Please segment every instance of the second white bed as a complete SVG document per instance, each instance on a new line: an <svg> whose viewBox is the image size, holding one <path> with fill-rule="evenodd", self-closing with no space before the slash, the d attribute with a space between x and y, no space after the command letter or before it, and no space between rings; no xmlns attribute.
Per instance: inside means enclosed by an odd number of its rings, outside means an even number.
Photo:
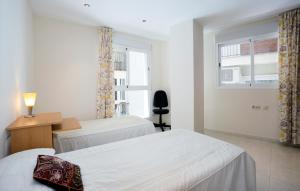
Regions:
<svg viewBox="0 0 300 191"><path fill-rule="evenodd" d="M101 119L85 121L80 121L81 129L66 131L54 132L53 135L54 143L54 147L57 153L67 152L99 145L131 138L145 135L155 133L155 128L152 122L148 120L139 117L133 116L125 116L123 117L112 118L106 119Z"/></svg>

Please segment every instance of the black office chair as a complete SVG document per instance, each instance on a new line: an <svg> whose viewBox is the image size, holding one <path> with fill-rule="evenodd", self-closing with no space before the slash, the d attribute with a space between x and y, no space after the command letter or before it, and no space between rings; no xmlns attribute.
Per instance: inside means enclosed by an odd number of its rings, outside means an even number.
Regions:
<svg viewBox="0 0 300 191"><path fill-rule="evenodd" d="M153 113L159 115L159 122L158 124L154 123L155 128L156 127L160 127L162 131L164 131L164 127L171 127L170 125L166 125L166 123L163 123L162 120L162 116L163 114L167 114L169 113L169 109L164 109L162 108L168 107L168 101L167 97L166 92L162 90L157 90L154 95L153 106L159 109L153 109Z"/></svg>

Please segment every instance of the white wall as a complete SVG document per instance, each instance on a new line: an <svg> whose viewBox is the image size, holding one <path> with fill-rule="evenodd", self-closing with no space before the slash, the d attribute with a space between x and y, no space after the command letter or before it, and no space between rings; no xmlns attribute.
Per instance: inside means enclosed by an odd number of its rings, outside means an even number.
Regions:
<svg viewBox="0 0 300 191"><path fill-rule="evenodd" d="M32 75L33 71L33 67L32 36L32 13L27 1L21 0L1 0L0 3L0 74L0 158L7 154L7 134L5 128L21 114L26 112L23 102L22 93L26 91L33 91L33 80Z"/></svg>
<svg viewBox="0 0 300 191"><path fill-rule="evenodd" d="M208 129L217 130L227 132L247 135L272 139L277 139L279 126L279 118L277 96L277 89L224 89L217 87L217 67L216 58L215 35L214 33L209 33L204 35L204 65L205 95L204 114L205 128ZM254 110L250 107L253 105L260 105L261 107L268 106L268 110ZM266 31L276 31L276 29L269 29ZM248 25L251 29L255 24ZM254 30L256 33L263 32ZM242 27L247 29L247 25ZM227 34L226 41L229 37ZM236 34L242 34L237 32L236 32ZM233 32L238 30L232 30ZM248 33L244 33L245 36ZM245 37L244 35L239 37Z"/></svg>
<svg viewBox="0 0 300 191"><path fill-rule="evenodd" d="M168 54L169 54L168 49L168 42L160 41L154 41L152 44L152 66L151 70L152 74L151 79L152 77L152 95L151 106L153 102L153 98L155 91L159 90L163 90L166 91L168 97L168 101L170 112L169 114L163 115L163 122L168 123L166 124L171 124L171 100L170 79L170 66ZM154 121L158 122L158 115L155 115L153 118Z"/></svg>
<svg viewBox="0 0 300 191"><path fill-rule="evenodd" d="M193 37L194 39L194 52L193 50L194 58L194 127L195 131L199 132L203 132L204 126L204 68L203 47L203 28L199 23L195 22L194 23Z"/></svg>
<svg viewBox="0 0 300 191"><path fill-rule="evenodd" d="M214 32L216 33L215 41L217 42L221 42L228 41L235 39L239 39L246 38L254 36L264 35L265 34L278 32L278 17L273 17L275 18L271 18L259 21L253 23L247 23L233 27L228 28L218 31Z"/></svg>
<svg viewBox="0 0 300 191"><path fill-rule="evenodd" d="M170 63L171 95L172 102L171 103L171 120L172 128L184 128L188 129L193 130L194 126L194 87L193 80L194 82L193 69L193 21L188 21L183 23L173 26L170 31L170 38L169 42L170 48Z"/></svg>
<svg viewBox="0 0 300 191"><path fill-rule="evenodd" d="M97 28L41 17L35 17L35 75L37 96L36 111L39 112L60 111L65 116L73 116L82 120L87 119L94 119L96 116L96 94L97 80L96 78L98 66L98 39ZM114 42L123 43L134 42L137 47L152 47L152 90L164 88L160 85L162 69L160 69L164 63L164 55L160 52L164 50L165 42L156 41L122 33L114 32L113 39Z"/></svg>
<svg viewBox="0 0 300 191"><path fill-rule="evenodd" d="M48 112L59 111L66 117L73 116L82 119L94 119L96 116L96 95L97 79L98 41L97 32L96 28L39 17L35 17L34 21L35 37L35 78L37 95L36 108L35 112Z"/></svg>
<svg viewBox="0 0 300 191"><path fill-rule="evenodd" d="M185 128L185 129L201 131L203 127L203 119L201 109L203 101L201 101L201 97L203 86L203 74L201 70L203 62L201 57L202 45L201 46L202 38L202 29L197 22L191 20L176 25L171 28L170 33L169 47L170 49L170 70L171 100L172 98L171 107L171 118L172 128Z"/></svg>

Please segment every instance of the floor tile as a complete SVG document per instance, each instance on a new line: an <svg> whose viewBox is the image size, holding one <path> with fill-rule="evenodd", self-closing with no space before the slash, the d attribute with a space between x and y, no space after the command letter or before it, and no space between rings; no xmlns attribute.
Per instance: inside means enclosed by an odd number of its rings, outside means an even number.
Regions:
<svg viewBox="0 0 300 191"><path fill-rule="evenodd" d="M269 174L261 173L256 173L256 183L257 191L268 191L269 186L270 178Z"/></svg>
<svg viewBox="0 0 300 191"><path fill-rule="evenodd" d="M206 131L205 132L206 135L222 140L238 146L246 150L246 152L250 154L256 163L256 169L257 191L300 191L300 148L296 148L284 146L278 143L269 142L247 137L218 132Z"/></svg>
<svg viewBox="0 0 300 191"><path fill-rule="evenodd" d="M268 190L273 191L300 191L300 187L298 186L293 185L289 184L286 182L280 180L276 178L272 178L271 176L270 183L270 189Z"/></svg>

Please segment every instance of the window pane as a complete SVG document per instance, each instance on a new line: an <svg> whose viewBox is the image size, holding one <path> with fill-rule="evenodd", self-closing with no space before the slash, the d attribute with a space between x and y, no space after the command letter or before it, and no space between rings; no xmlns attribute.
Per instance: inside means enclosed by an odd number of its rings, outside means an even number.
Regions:
<svg viewBox="0 0 300 191"><path fill-rule="evenodd" d="M126 50L125 48L115 47L113 49L113 53L112 58L114 66L114 78L115 86L125 86L127 83L127 75Z"/></svg>
<svg viewBox="0 0 300 191"><path fill-rule="evenodd" d="M149 101L148 90L135 90L129 91L131 90L127 91L115 91L115 106L116 114L117 116L124 115L134 115L145 118L149 117Z"/></svg>
<svg viewBox="0 0 300 191"><path fill-rule="evenodd" d="M129 54L129 85L132 86L146 86L148 83L148 79L147 73L148 69L147 58L147 54L142 52L130 51Z"/></svg>
<svg viewBox="0 0 300 191"><path fill-rule="evenodd" d="M254 47L254 75L255 83L262 84L270 84L274 83L279 80L278 79L278 65L277 38L273 38L271 39L267 39L254 41L253 45Z"/></svg>
<svg viewBox="0 0 300 191"><path fill-rule="evenodd" d="M251 82L251 64L250 47L250 43L248 42L241 42L243 43L231 44L226 45L228 44L219 45L220 63L220 80L221 84L246 84Z"/></svg>
<svg viewBox="0 0 300 191"><path fill-rule="evenodd" d="M149 101L148 90L140 90L136 91L127 91L128 100L129 104L129 114L139 116L144 118L149 117Z"/></svg>
<svg viewBox="0 0 300 191"><path fill-rule="evenodd" d="M128 101L126 100L126 96L125 91L115 91L115 107L116 115L118 116L123 115L127 115L128 113Z"/></svg>

